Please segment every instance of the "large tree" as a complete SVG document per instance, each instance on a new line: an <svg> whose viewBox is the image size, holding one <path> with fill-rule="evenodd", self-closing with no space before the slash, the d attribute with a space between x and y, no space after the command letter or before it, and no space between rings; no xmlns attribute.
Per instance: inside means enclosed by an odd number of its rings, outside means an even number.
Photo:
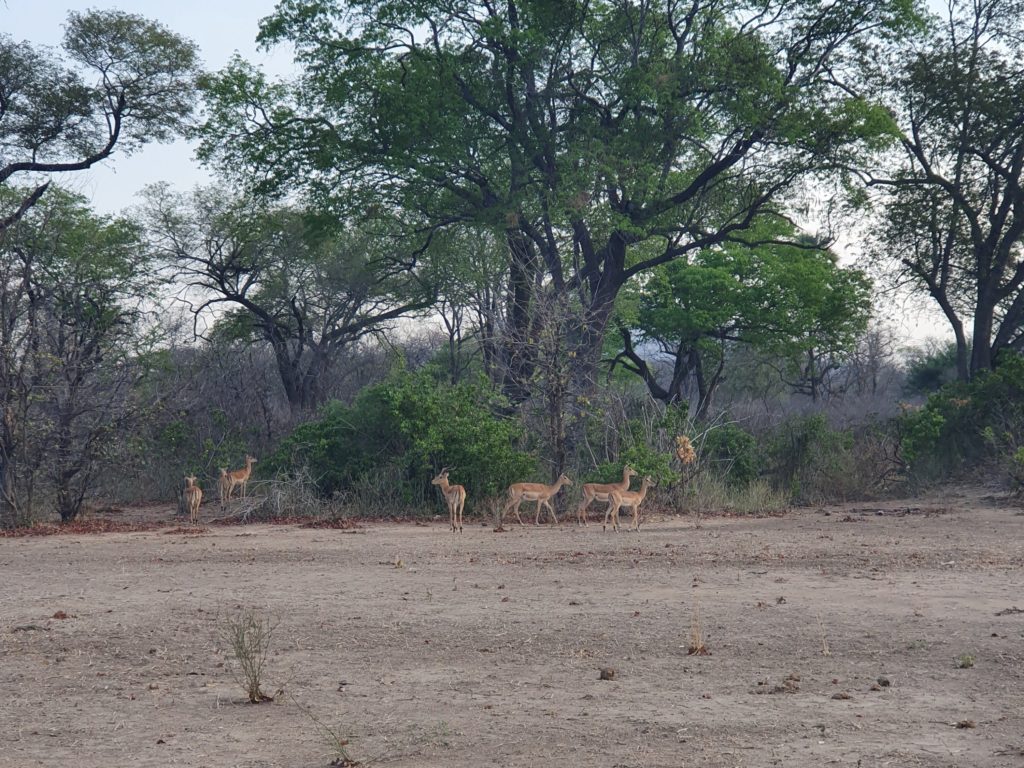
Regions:
<svg viewBox="0 0 1024 768"><path fill-rule="evenodd" d="M241 60L208 81L209 117L202 130L201 156L266 193L302 191L330 210L401 212L424 237L451 225L471 225L499 233L505 244L508 274L506 362L508 378L521 388L532 376L535 305L572 307L574 336L567 340L576 386L591 387L616 299L626 282L656 267L740 236L760 212L778 201L806 177L829 167L853 140L874 134L883 121L867 101L850 96L842 86L877 37L898 32L913 15L910 0L853 0L840 4L818 0L560 0L355 0L285 0L262 25L261 42L292 44L305 74L293 85L271 83Z"/></svg>
<svg viewBox="0 0 1024 768"><path fill-rule="evenodd" d="M901 280L932 297L944 314L956 338L958 376L963 380L994 366L1002 350L1024 350L1024 72L1024 4L1016 0L949 0L942 18L933 19L929 38L921 47L904 49L879 77L887 84L893 115L899 125L900 152L890 167L867 174L869 184L885 191L885 219L877 249Z"/></svg>
<svg viewBox="0 0 1024 768"><path fill-rule="evenodd" d="M145 215L152 249L186 287L185 297L190 303L199 337L211 328L225 338L270 345L288 402L297 414L315 408L323 401L327 375L356 341L383 330L397 319L431 306L435 297L417 259L398 256L385 232L343 226L287 206L265 206L248 198L237 198L221 188L201 189L186 195L172 192L163 184L147 190Z"/></svg>
<svg viewBox="0 0 1024 768"><path fill-rule="evenodd" d="M196 46L158 23L124 12L91 10L84 13L70 12L62 45L72 66L53 52L0 34L0 184L36 182L0 210L0 232L15 223L47 191L49 175L84 170L110 157L116 148L127 155L150 141L167 141L182 133L195 106L199 60Z"/></svg>
<svg viewBox="0 0 1024 768"><path fill-rule="evenodd" d="M131 388L142 372L135 362L145 339L139 325L145 300L153 300L151 275L137 227L126 221L93 215L81 198L56 189L51 191L0 238L0 509L0 523L29 519L45 498L66 522L78 515L85 494L96 482L95 472L113 436L123 430L138 413ZM5 203L23 194L23 190L5 190L0 200Z"/></svg>

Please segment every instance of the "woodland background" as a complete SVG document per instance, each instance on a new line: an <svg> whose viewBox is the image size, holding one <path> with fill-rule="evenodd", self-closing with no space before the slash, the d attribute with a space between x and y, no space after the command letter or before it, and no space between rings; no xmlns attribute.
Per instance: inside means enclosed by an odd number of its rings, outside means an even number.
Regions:
<svg viewBox="0 0 1024 768"><path fill-rule="evenodd" d="M498 493L514 480L618 479L626 462L659 482L656 501L669 510L771 511L795 503L874 497L962 475L1019 491L1024 480L1024 187L1024 2L955 0L939 8L901 1L539 0L283 0L261 26L261 43L293 47L300 75L276 82L239 57L220 72L202 72L195 44L155 22L116 10L69 14L61 52L0 35L0 523L15 527L54 516L73 521L88 504L172 500L189 473L211 494L220 466L238 467L249 452L276 514L434 514L440 505L429 479L444 465L469 490L469 513L488 514ZM183 135L193 138L219 183L190 191L155 182L135 209L102 216L61 182L115 155ZM909 348L883 320L896 301L937 306L949 325L951 344ZM682 465L675 452L682 435L696 446L697 462ZM837 242L856 243L857 264L840 265Z"/></svg>

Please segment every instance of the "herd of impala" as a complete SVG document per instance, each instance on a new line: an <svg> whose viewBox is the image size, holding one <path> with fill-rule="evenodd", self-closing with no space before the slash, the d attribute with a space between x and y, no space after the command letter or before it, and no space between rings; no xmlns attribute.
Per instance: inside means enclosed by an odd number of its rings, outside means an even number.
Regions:
<svg viewBox="0 0 1024 768"><path fill-rule="evenodd" d="M583 499L577 510L577 523L588 525L587 512L589 505L596 500L608 503L602 528L606 531L610 517L613 530L619 531L619 512L623 507L633 510L632 529L639 530L640 521L639 510L653 482L650 476L644 477L638 491L629 491L630 478L638 473L627 465L624 469L622 481L608 484L588 483L583 485ZM566 485L572 485L572 481L563 474L551 486L540 483L514 483L509 487L498 520L503 521L509 510L513 511L520 525L524 525L518 509L523 501L536 502L535 524L539 524L542 506L546 507L553 521L557 524L558 520L550 500ZM465 486L449 483L449 469L445 468L431 482L440 489L449 509L451 531L462 532L462 513L466 497Z"/></svg>
<svg viewBox="0 0 1024 768"><path fill-rule="evenodd" d="M583 485L583 499L577 511L577 522L588 526L587 511L593 500L608 503L602 528L606 530L610 517L613 530L619 530L619 511L623 508L632 509L632 530L639 530L640 521L639 510L653 482L649 476L643 478L640 490L629 491L630 479L638 473L627 465L620 482L607 484L589 483ZM553 521L557 524L558 520L550 500L565 486L573 483L563 473L554 484L530 483L514 483L508 489L499 519L503 521L509 510L513 511L520 525L524 525L519 509L523 501L536 503L535 525L540 523L541 506L546 507ZM462 532L466 491L463 485L449 483L449 468L444 468L431 482L440 489L449 510L451 531ZM247 454L244 468L234 470L222 468L218 484L221 508L229 501L235 488L241 487L241 497L245 498L247 484L252 472L252 466L258 460ZM203 495L194 475L184 477L185 486L182 490L183 505L193 525L198 523L199 509Z"/></svg>
<svg viewBox="0 0 1024 768"><path fill-rule="evenodd" d="M252 472L252 465L258 461L253 457L247 454L244 467L236 470L228 470L222 467L218 483L221 509L229 501L235 488L241 487L241 497L245 498L247 484ZM203 495L201 488L196 483L197 478L193 475L184 477L185 486L182 490L182 505L189 515L191 524L196 525L198 521L199 510Z"/></svg>

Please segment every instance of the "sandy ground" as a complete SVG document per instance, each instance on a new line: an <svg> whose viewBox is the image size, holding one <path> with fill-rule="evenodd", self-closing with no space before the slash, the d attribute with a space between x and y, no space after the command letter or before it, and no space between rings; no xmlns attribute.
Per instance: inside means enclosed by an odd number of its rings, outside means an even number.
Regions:
<svg viewBox="0 0 1024 768"><path fill-rule="evenodd" d="M978 495L947 493L938 498L796 511L779 519L654 519L639 534L550 526L497 532L474 524L456 538L439 522L428 526L369 524L354 532L281 526L213 527L200 536L159 531L0 540L0 766L162 766L317 767L335 760L324 726L349 740L348 753L364 765L407 766L864 766L1024 766L1024 612L1006 611L1024 604L1024 517L1018 509ZM251 706L236 681L220 632L241 605L277 621L263 687L276 701ZM698 605L708 656L686 654ZM598 679L603 667L615 668L614 680ZM958 668L965 653L975 664Z"/></svg>

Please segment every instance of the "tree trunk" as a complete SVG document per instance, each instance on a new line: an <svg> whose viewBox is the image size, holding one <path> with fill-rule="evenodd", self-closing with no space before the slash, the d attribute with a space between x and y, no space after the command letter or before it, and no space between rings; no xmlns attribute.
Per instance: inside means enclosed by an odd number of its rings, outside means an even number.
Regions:
<svg viewBox="0 0 1024 768"><path fill-rule="evenodd" d="M992 338L993 319L995 302L988 291L984 291L979 297L974 319L970 369L970 378L976 376L979 372L992 369L992 350L991 346Z"/></svg>
<svg viewBox="0 0 1024 768"><path fill-rule="evenodd" d="M517 226L509 226L506 231L506 240L509 252L509 292L507 314L509 327L503 346L502 390L512 402L521 402L529 397L530 389L529 383L534 371L535 343L531 342L532 308L536 284L539 277L539 264L531 244Z"/></svg>

